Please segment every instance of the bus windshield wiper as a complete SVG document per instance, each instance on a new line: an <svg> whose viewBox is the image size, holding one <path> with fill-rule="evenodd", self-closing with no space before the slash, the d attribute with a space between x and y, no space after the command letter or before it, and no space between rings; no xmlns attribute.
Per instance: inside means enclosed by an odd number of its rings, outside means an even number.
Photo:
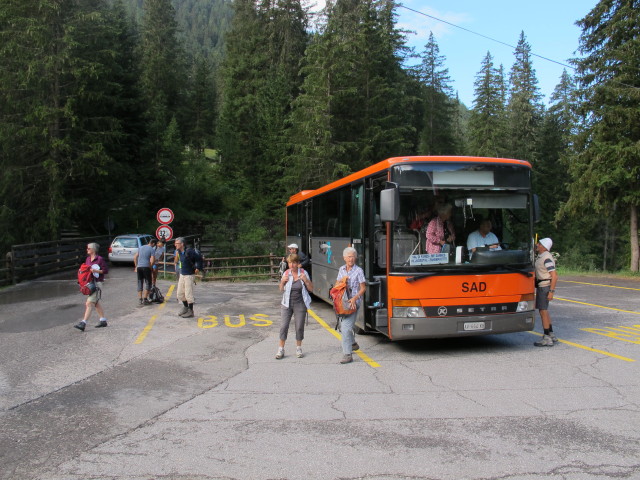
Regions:
<svg viewBox="0 0 640 480"><path fill-rule="evenodd" d="M490 269L491 265L479 265L471 267L470 265L465 268L459 268L461 267L453 268L439 269L436 271L427 272L420 274L415 275L411 277L407 277L406 281L410 283L420 279L425 278L436 275L449 274L455 274L462 275L460 274L478 273L478 271L485 271Z"/></svg>
<svg viewBox="0 0 640 480"><path fill-rule="evenodd" d="M504 269L520 273L525 275L528 277L532 277L533 275L534 270L530 268L528 269L520 268L516 267L506 264L502 265L499 265Z"/></svg>

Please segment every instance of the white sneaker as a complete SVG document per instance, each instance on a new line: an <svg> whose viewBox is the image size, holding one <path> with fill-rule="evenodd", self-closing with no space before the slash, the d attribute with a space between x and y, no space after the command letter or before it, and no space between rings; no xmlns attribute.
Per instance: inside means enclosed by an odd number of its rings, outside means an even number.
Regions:
<svg viewBox="0 0 640 480"><path fill-rule="evenodd" d="M275 357L277 359L282 359L284 356L284 348L279 348L277 353Z"/></svg>
<svg viewBox="0 0 640 480"><path fill-rule="evenodd" d="M296 354L297 358L301 358L303 357L303 353L301 347L297 347L296 350Z"/></svg>
<svg viewBox="0 0 640 480"><path fill-rule="evenodd" d="M534 342L534 346L541 347L553 347L554 345L553 341L549 335L543 335L541 339L541 340Z"/></svg>

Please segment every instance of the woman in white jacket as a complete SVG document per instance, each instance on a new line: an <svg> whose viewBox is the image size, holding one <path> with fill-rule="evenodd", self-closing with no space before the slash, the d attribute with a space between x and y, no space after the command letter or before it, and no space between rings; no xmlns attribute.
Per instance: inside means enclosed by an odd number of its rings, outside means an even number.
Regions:
<svg viewBox="0 0 640 480"><path fill-rule="evenodd" d="M284 356L284 348L288 333L290 323L292 316L295 318L296 342L296 356L300 359L303 355L301 346L304 335L304 326L307 315L307 310L311 302L309 293L313 291L313 286L309 275L300 265L300 257L296 254L291 254L287 257L287 261L289 268L284 272L279 285L280 291L284 291L281 304L281 312L282 324L280 329L279 344L278 351L275 358L281 360Z"/></svg>

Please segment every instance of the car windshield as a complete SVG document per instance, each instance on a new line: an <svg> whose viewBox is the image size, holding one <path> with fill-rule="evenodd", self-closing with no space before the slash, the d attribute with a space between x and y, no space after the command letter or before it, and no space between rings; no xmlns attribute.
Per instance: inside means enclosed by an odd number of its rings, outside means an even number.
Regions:
<svg viewBox="0 0 640 480"><path fill-rule="evenodd" d="M421 273L419 272L448 270L463 271L485 271L497 268L520 268L531 264L533 249L531 233L530 198L528 193L510 190L493 190L468 188L460 189L403 189L400 195L400 218L393 225L392 271ZM378 244L379 250L378 261L383 260L386 253L386 241Z"/></svg>

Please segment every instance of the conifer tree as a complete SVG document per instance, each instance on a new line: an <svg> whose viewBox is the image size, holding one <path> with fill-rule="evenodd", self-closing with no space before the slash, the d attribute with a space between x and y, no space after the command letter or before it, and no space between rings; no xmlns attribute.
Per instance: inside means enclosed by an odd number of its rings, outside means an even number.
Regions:
<svg viewBox="0 0 640 480"><path fill-rule="evenodd" d="M416 90L413 79L400 68L405 51L403 35L395 28L394 17L395 4L391 1L353 0L340 0L326 4L319 32L313 38L307 50L302 71L305 78L301 94L295 101L290 136L294 151L289 160L290 170L299 176L293 183L304 187L317 186L344 174L367 166L388 156L415 152L413 119L408 113L415 109L416 99L409 93Z"/></svg>
<svg viewBox="0 0 640 480"><path fill-rule="evenodd" d="M640 267L640 254L638 238L638 208L640 204L640 156L638 149L640 138L640 57L637 53L640 49L640 10L637 0L601 0L578 24L582 29L579 52L584 56L576 61L579 98L578 113L583 120L579 133L574 137L575 153L570 160L570 171L573 181L570 187L570 197L562 212L573 213L591 205L600 216L615 218L621 213L627 218L622 223L629 235L628 256L631 271L637 272Z"/></svg>
<svg viewBox="0 0 640 480"><path fill-rule="evenodd" d="M564 222L561 229L556 225L555 218L560 206L567 198L567 186L568 182L566 176L567 167L566 160L571 144L571 137L577 126L577 120L574 111L574 105L576 92L574 79L564 70L559 82L551 96L551 102L544 116L540 137L539 158L533 171L533 181L534 189L539 196L541 207L541 216L538 230L557 239L556 246L560 248L567 243L567 226Z"/></svg>
<svg viewBox="0 0 640 480"><path fill-rule="evenodd" d="M121 151L119 146L126 138L119 116L125 109L124 80L119 56L123 50L123 43L110 11L103 0L93 0L80 3L66 0L28 1L7 0L0 5L0 57L4 67L0 74L2 114L0 125L0 142L3 146L1 194L5 202L0 215L2 242L29 241L55 238L60 229L83 220L95 230L104 222L103 211L106 207L93 201L90 193L100 190L105 198L109 191L108 174L123 170L114 159ZM22 229L6 228L21 217Z"/></svg>
<svg viewBox="0 0 640 480"><path fill-rule="evenodd" d="M482 63L481 71L477 74L474 84L475 97L469 120L469 131L470 153L474 155L501 157L505 155L507 138L504 97L505 86L503 77L498 69L494 65L492 55L488 51Z"/></svg>
<svg viewBox="0 0 640 480"><path fill-rule="evenodd" d="M253 205L258 204L266 210L266 215L273 215L282 205L282 194L277 188L277 182L282 175L282 159L288 151L282 136L292 100L297 94L301 81L297 70L306 44L306 15L298 0L266 1L257 5L250 1L241 0L234 4L235 14L232 28L226 41L226 55L222 69L222 85L223 91L218 132L218 139L225 168L231 173L240 204Z"/></svg>
<svg viewBox="0 0 640 480"><path fill-rule="evenodd" d="M421 136L419 152L429 155L454 154L458 151L454 129L457 106L452 99L453 90L450 84L451 79L445 66L445 57L441 54L433 33L430 33L429 39L420 57L422 61L418 72L424 88L423 100L425 107L424 127Z"/></svg>
<svg viewBox="0 0 640 480"><path fill-rule="evenodd" d="M162 156L162 144L164 135L172 119L177 118L179 128L183 127L180 121L181 107L185 98L186 72L183 51L178 41L175 11L170 0L145 0L143 22L141 31L140 58L140 83L146 108L145 113L147 136L142 154L143 158L151 161L154 166L151 176L171 168L171 160ZM160 178L150 178L150 183L156 183ZM159 184L153 189L158 191Z"/></svg>
<svg viewBox="0 0 640 480"><path fill-rule="evenodd" d="M509 98L507 106L508 134L510 145L507 154L512 157L535 163L539 156L538 150L540 129L544 107L541 102L541 96L531 58L531 48L527 41L522 31L514 53L515 61L510 72L509 83Z"/></svg>

